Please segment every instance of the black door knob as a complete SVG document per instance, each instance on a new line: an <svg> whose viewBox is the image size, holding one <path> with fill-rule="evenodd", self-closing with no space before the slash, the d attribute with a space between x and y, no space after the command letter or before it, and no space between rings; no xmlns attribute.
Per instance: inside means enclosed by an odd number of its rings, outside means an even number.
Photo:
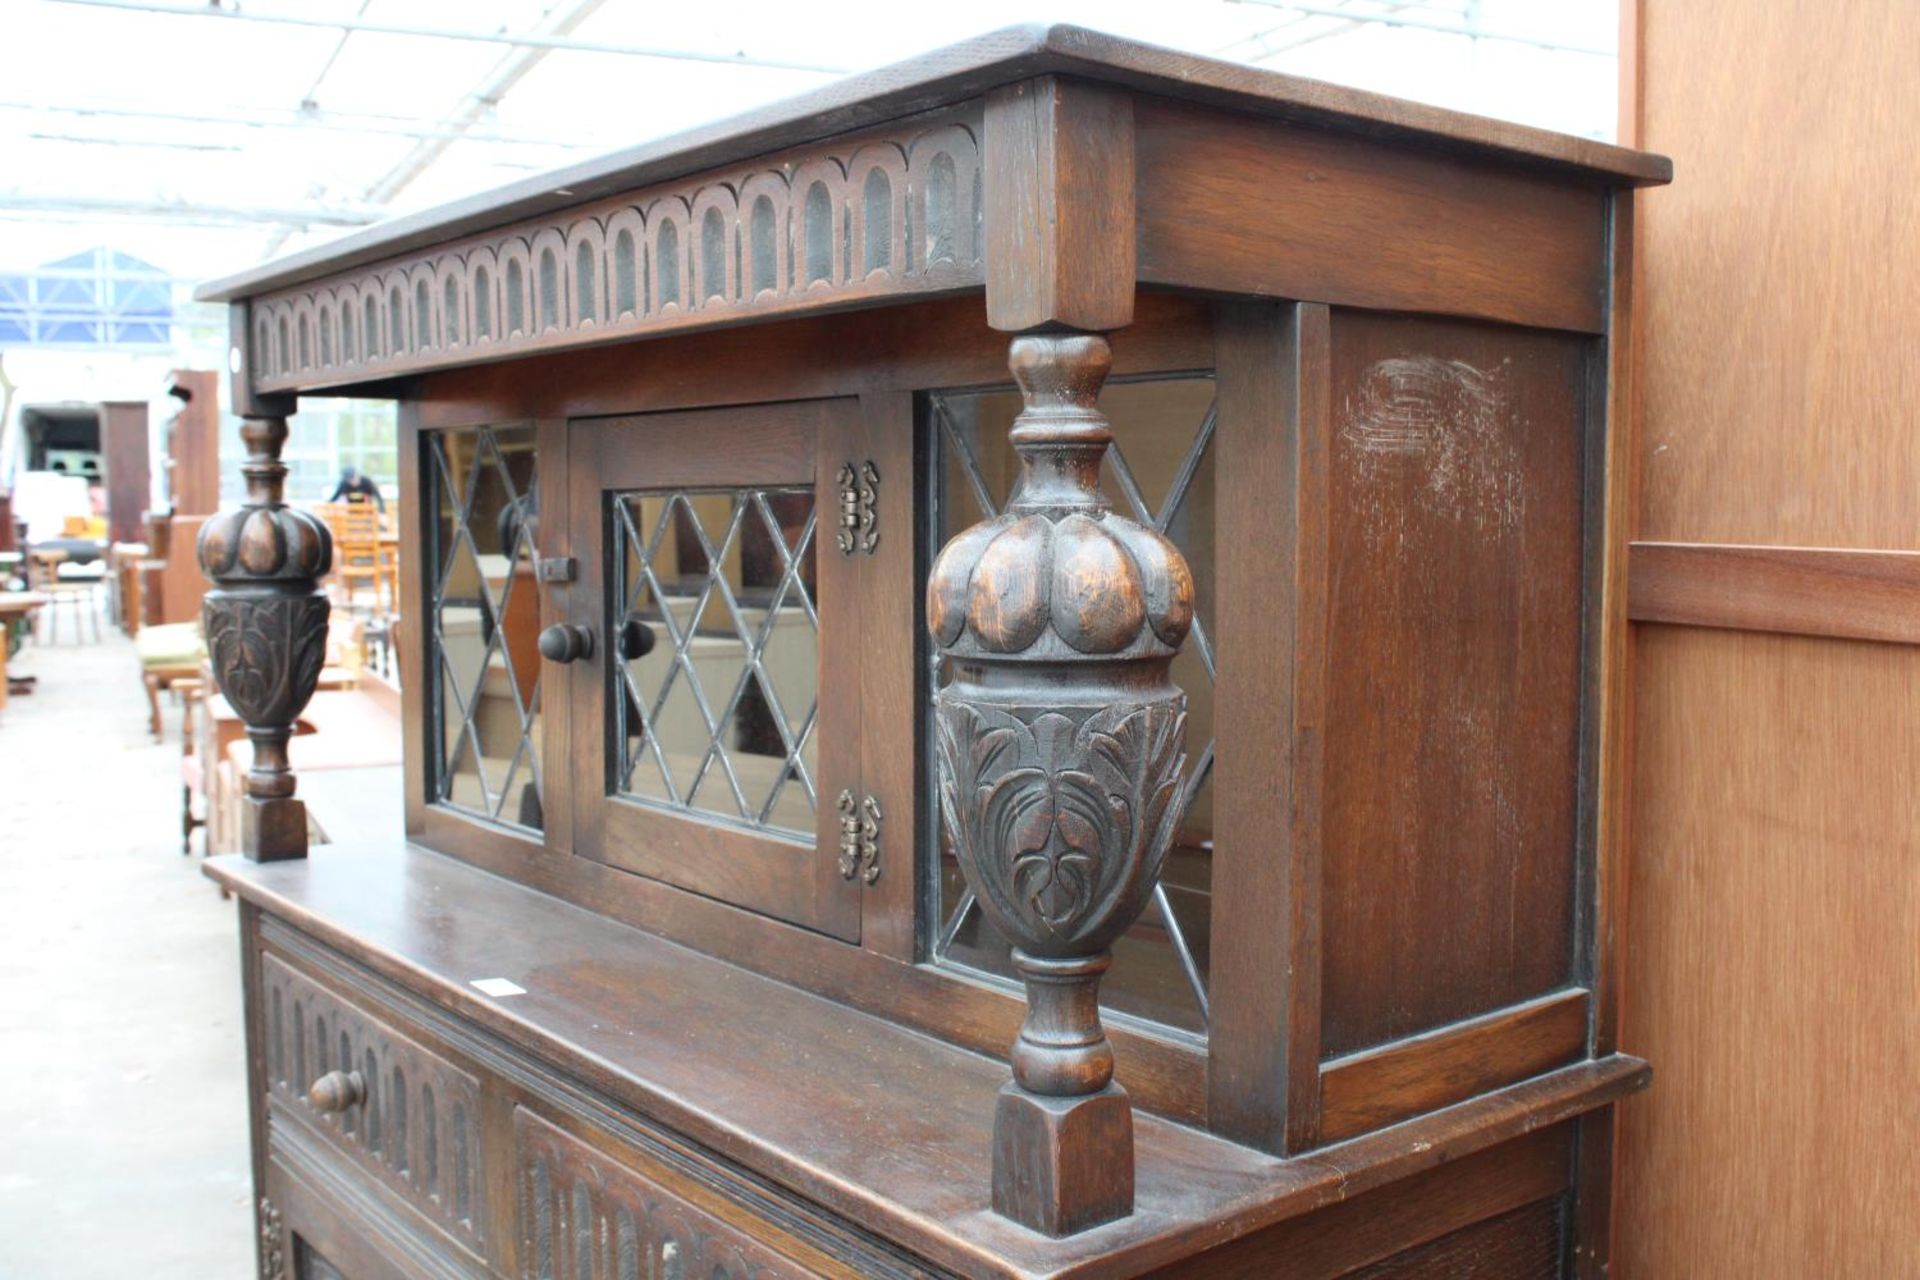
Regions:
<svg viewBox="0 0 1920 1280"><path fill-rule="evenodd" d="M557 663L571 663L577 659L591 657L593 650L593 633L588 627L569 624L556 624L543 629L538 638L538 648L544 657Z"/></svg>
<svg viewBox="0 0 1920 1280"><path fill-rule="evenodd" d="M636 614L629 614L623 621L618 632L617 649L622 659L630 661L645 656L655 648L656 638L653 628Z"/></svg>

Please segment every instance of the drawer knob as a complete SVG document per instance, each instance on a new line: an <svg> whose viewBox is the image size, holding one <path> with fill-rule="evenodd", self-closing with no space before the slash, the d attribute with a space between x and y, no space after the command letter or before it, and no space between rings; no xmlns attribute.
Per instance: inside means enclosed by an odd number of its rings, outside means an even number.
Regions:
<svg viewBox="0 0 1920 1280"><path fill-rule="evenodd" d="M365 1077L358 1071L330 1071L312 1084L307 1095L309 1103L316 1109L324 1113L341 1113L363 1102L366 1097Z"/></svg>
<svg viewBox="0 0 1920 1280"><path fill-rule="evenodd" d="M618 635L617 649L622 659L630 661L646 656L653 650L656 644L656 636L653 628L637 614L629 613L622 621Z"/></svg>
<svg viewBox="0 0 1920 1280"><path fill-rule="evenodd" d="M593 633L587 627L569 624L555 624L544 629L538 636L538 648L542 655L552 661L563 664L570 663L578 659L591 657L593 652Z"/></svg>

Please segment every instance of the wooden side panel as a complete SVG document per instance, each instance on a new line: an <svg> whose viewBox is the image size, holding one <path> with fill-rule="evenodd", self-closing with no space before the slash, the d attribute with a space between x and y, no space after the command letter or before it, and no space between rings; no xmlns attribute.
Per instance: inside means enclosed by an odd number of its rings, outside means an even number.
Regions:
<svg viewBox="0 0 1920 1280"><path fill-rule="evenodd" d="M1920 1238L1911 1207L1920 1201L1920 1124L1909 1098L1920 1060L1914 1013L1920 1002L1920 737L1920 653L1913 648L1654 626L1640 632L1635 842L1625 1044L1656 1064L1656 1087L1621 1108L1624 1158L1615 1259L1623 1276L1896 1275L1910 1270Z"/></svg>
<svg viewBox="0 0 1920 1280"><path fill-rule="evenodd" d="M1577 338L1474 324L1334 311L1330 427L1330 586L1323 829L1323 1055L1332 1057L1528 999L1565 984L1572 974L1581 661L1583 430L1588 343Z"/></svg>
<svg viewBox="0 0 1920 1280"><path fill-rule="evenodd" d="M1680 181L1644 200L1640 291L1644 319L1644 520L1636 536L1651 540L1874 548L1920 547L1920 450L1914 447L1913 406L1920 401L1920 362L1914 359L1920 256L1913 193L1920 188L1920 153L1911 136L1920 101L1912 54L1920 45L1920 8L1905 0L1862 0L1842 6L1798 0L1755 6L1736 0L1646 0L1641 30L1644 139L1673 153Z"/></svg>
<svg viewBox="0 0 1920 1280"><path fill-rule="evenodd" d="M1355 143L1354 138L1143 97L1136 106L1140 185L1138 270L1141 282L1378 308L1474 316L1537 326L1596 332L1605 328L1605 192L1594 187L1437 153Z"/></svg>

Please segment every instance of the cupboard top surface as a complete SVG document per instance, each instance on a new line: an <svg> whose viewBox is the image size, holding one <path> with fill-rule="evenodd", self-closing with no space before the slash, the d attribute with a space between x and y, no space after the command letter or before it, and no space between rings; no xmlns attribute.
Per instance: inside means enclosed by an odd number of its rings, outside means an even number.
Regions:
<svg viewBox="0 0 1920 1280"><path fill-rule="evenodd" d="M1664 156L1179 52L1068 25L1031 25L1007 28L844 80L769 106L379 224L361 232L204 284L195 294L202 302L242 299L501 225L972 99L992 89L1041 75L1061 74L1369 138L1408 142L1616 185L1649 185L1671 180L1672 163Z"/></svg>
<svg viewBox="0 0 1920 1280"><path fill-rule="evenodd" d="M209 861L207 872L246 900L364 961L466 1022L527 1050L653 1120L942 1266L970 1276L1126 1276L1142 1272L1604 1104L1645 1082L1645 1064L1620 1055L1570 1066L1383 1132L1322 1148L1301 1159L1278 1159L1145 1113L1137 1114L1138 1211L1124 1220L1059 1240L1014 1227L987 1208L991 1102L1005 1075L1001 1064L609 920L533 890L415 847L332 848L310 859L260 864L230 855ZM501 1000L478 995L471 981L505 975L527 990Z"/></svg>

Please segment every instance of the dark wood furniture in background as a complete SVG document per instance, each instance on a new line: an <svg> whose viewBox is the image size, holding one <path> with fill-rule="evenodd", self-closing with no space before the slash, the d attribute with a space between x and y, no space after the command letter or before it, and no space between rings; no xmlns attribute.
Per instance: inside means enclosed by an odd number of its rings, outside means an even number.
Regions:
<svg viewBox="0 0 1920 1280"><path fill-rule="evenodd" d="M1625 480L1616 406L1632 187L1668 178L1664 159L1160 51L1068 27L1002 32L734 121L356 235L203 289L233 307L236 411L248 422L250 504L205 538L213 664L258 744L245 855L208 864L241 899L262 1264L268 1276L1072 1276L1604 1275L1608 1261L1613 1102L1646 1082L1647 1064L1616 1051ZM391 395L401 403L402 573L405 829L308 857L284 740L310 683L322 548L278 501L283 422L301 394Z"/></svg>
<svg viewBox="0 0 1920 1280"><path fill-rule="evenodd" d="M149 555L141 564L141 597L143 608L143 625L165 625L198 619L207 583L193 555L201 526L209 517L207 513L187 514L156 515L150 522Z"/></svg>
<svg viewBox="0 0 1920 1280"><path fill-rule="evenodd" d="M111 542L132 542L144 538L146 514L150 504L151 484L147 403L141 402L105 402L100 405L100 443L106 490L106 515L108 523L108 537Z"/></svg>
<svg viewBox="0 0 1920 1280"><path fill-rule="evenodd" d="M141 569L142 624L159 625L197 620L207 583L192 552L202 523L219 508L219 378L214 372L201 370L175 370L168 376L168 393L180 405L165 427L168 508L150 514L145 535L150 551Z"/></svg>
<svg viewBox="0 0 1920 1280"><path fill-rule="evenodd" d="M172 370L167 379L168 393L180 406L165 428L167 491L173 511L206 514L220 508L219 454L220 436L219 376L211 370Z"/></svg>

